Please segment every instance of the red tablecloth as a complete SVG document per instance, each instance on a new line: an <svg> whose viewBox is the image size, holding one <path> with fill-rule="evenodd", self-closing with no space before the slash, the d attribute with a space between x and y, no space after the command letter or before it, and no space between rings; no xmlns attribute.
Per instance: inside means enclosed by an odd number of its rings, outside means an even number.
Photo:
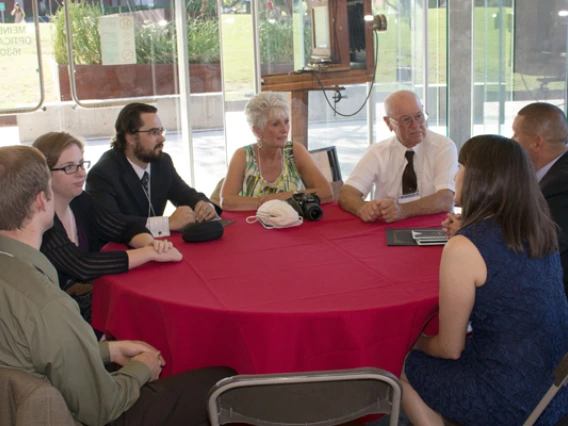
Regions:
<svg viewBox="0 0 568 426"><path fill-rule="evenodd" d="M118 339L142 339L161 350L166 360L165 375L205 366L220 365L230 366L242 374L336 369L375 366L399 374L405 356L425 325L438 309L438 272L442 248L438 246L406 247L387 247L385 227L437 227L444 215L423 216L388 225L381 222L366 224L332 204L323 206L324 216L320 222L306 222L298 228L266 230L259 223L247 224L244 218L252 213L223 213L223 219L235 219L236 223L225 228L224 236L217 241L195 244L185 243L177 233L170 237L183 254L183 260L175 264L150 263L124 274L103 277L95 281L92 318L95 328L107 331Z"/></svg>

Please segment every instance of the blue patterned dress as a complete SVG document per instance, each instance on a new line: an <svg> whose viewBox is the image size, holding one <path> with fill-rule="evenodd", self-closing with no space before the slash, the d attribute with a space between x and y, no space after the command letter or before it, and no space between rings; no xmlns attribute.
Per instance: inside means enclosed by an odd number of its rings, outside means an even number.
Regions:
<svg viewBox="0 0 568 426"><path fill-rule="evenodd" d="M475 303L470 318L473 330L472 337L467 339L465 350L458 361L430 357L422 351L413 350L406 359L405 370L409 381L428 406L448 418L465 426L476 425L518 426L523 423L553 382L553 370L568 350L568 306L562 283L562 272L558 253L537 259L531 259L525 254L515 254L506 247L499 225L491 226L490 218L459 232L472 241L482 255L487 267L486 284L476 289ZM537 425L553 425L568 412L568 388L563 387L538 420Z"/></svg>

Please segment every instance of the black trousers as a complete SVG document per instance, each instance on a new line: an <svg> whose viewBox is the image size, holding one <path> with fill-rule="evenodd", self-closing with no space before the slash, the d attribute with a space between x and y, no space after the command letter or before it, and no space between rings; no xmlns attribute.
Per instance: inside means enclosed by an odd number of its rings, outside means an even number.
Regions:
<svg viewBox="0 0 568 426"><path fill-rule="evenodd" d="M210 367L178 374L146 384L140 390L140 397L134 405L117 419L107 425L110 426L205 426L209 425L207 406L207 397L210 390L215 383L223 378L236 375L235 371L226 367Z"/></svg>

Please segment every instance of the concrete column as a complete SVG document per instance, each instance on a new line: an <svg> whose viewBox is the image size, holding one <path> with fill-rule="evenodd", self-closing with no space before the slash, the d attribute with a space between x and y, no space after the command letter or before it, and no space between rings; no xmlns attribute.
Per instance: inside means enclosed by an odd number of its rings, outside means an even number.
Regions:
<svg viewBox="0 0 568 426"><path fill-rule="evenodd" d="M472 89L472 40L473 0L447 1L449 23L448 38L448 56L447 60L448 74L448 135L456 144L459 149L472 135L472 110L473 106Z"/></svg>

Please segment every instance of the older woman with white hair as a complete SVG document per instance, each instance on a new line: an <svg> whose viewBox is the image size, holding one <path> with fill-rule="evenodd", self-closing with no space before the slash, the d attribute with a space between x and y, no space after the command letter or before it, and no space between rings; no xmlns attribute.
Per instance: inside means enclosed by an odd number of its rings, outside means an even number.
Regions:
<svg viewBox="0 0 568 426"><path fill-rule="evenodd" d="M282 95L274 92L262 92L251 99L244 108L247 120L258 142L238 149L233 156L221 192L221 207L225 210L240 211L255 210L266 201L277 199L286 200L296 193L316 193L323 203L332 201L332 191L330 185L303 145L288 140L290 125L288 104Z"/></svg>

